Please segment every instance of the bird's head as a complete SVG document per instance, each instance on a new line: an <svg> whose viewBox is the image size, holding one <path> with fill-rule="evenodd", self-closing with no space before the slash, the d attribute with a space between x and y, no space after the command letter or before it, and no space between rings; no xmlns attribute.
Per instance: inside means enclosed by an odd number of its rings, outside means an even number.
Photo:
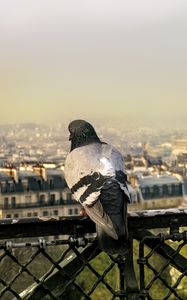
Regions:
<svg viewBox="0 0 187 300"><path fill-rule="evenodd" d="M95 142L101 142L95 131L95 130L91 124L83 120L75 120L71 122L68 127L70 134L69 139L71 142L71 151L76 148L79 147Z"/></svg>

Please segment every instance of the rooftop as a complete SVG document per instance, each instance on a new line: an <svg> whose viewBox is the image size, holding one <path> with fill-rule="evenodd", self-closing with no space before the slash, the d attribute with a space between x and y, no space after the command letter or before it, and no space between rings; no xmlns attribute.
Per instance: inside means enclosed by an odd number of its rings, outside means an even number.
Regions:
<svg viewBox="0 0 187 300"><path fill-rule="evenodd" d="M161 175L153 175L141 176L137 179L139 179L139 182L142 187L145 186L162 185L167 184L165 185L173 184L177 184L181 182L182 182L182 178L181 180L179 176L178 176L170 174L165 174Z"/></svg>

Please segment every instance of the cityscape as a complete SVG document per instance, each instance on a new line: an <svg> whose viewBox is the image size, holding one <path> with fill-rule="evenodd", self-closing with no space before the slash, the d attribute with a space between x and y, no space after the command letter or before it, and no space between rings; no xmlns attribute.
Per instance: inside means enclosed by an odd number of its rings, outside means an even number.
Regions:
<svg viewBox="0 0 187 300"><path fill-rule="evenodd" d="M25 123L21 124L0 125L0 218L42 217L73 216L79 215L80 209L80 205L73 198L64 178L64 164L66 156L69 150L69 146L67 124L45 125L33 123ZM128 185L131 196L131 203L129 206L129 211L148 209L170 208L187 207L186 197L187 193L187 135L185 129L158 129L148 127L117 129L113 127L105 127L98 124L97 129L98 134L102 140L115 146L124 156L124 162L128 180Z"/></svg>
<svg viewBox="0 0 187 300"><path fill-rule="evenodd" d="M14 1L10 0L1 0L0 5L0 94L1 101L0 120L0 300L60 300L110 300L114 299L129 300L149 299L158 300L187 300L187 83L187 41L186 37L187 19L187 0L164 0L151 1L147 0L108 1L104 0L87 1L63 0ZM115 172L105 172L108 162L108 152L103 151L103 157L97 156L101 148L112 148L102 144L91 153L94 162L90 175L84 174L84 166L90 170L83 149L77 149L81 156L71 158L69 177L65 163L70 148L81 145L68 138L74 137L73 127L68 130L69 123L79 118L92 124L101 141L113 146L120 151L125 161L118 159L118 153L114 151L111 156L116 165ZM116 192L116 179L121 187L129 190L130 200L127 207L122 192ZM97 161L104 161L102 171L98 174ZM96 198L101 187L100 202ZM84 200L93 199L87 206ZM124 162L125 176L121 171ZM84 203L84 208L74 197ZM77 173L78 181L74 182ZM112 176L108 181L108 174Z"/></svg>

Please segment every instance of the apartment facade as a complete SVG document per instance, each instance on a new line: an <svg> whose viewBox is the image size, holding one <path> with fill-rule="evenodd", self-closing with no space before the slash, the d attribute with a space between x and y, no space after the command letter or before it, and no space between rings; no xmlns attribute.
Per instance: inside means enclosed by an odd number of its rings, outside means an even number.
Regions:
<svg viewBox="0 0 187 300"><path fill-rule="evenodd" d="M136 209L152 209L171 208L178 207L183 204L185 199L184 194L184 184L183 180L181 176L176 174L168 174L165 173L161 174L149 174L145 175L141 174L135 176L135 175L131 176L130 179L131 185L135 188L137 192L138 200L135 207L131 206L131 209L135 208Z"/></svg>
<svg viewBox="0 0 187 300"><path fill-rule="evenodd" d="M79 215L80 206L79 203L74 200L70 191L67 186L61 170L52 169L48 170L42 166L38 165L20 170L12 167L8 167L0 170L0 218L12 218L35 217L46 217L74 215Z"/></svg>

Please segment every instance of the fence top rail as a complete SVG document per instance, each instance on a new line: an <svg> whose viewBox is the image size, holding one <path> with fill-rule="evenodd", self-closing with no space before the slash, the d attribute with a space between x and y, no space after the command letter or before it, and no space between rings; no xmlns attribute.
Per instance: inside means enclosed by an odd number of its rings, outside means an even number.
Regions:
<svg viewBox="0 0 187 300"><path fill-rule="evenodd" d="M43 236L57 235L72 234L76 232L84 234L85 233L91 233L95 232L95 225L89 218L76 216L74 217L62 217L46 217L24 218L17 219L15 218L0 219L0 239L11 238ZM173 223L175 226L182 227L187 226L187 209L178 208L175 209L147 210L128 212L128 225L131 232L143 229L168 228L172 226Z"/></svg>

